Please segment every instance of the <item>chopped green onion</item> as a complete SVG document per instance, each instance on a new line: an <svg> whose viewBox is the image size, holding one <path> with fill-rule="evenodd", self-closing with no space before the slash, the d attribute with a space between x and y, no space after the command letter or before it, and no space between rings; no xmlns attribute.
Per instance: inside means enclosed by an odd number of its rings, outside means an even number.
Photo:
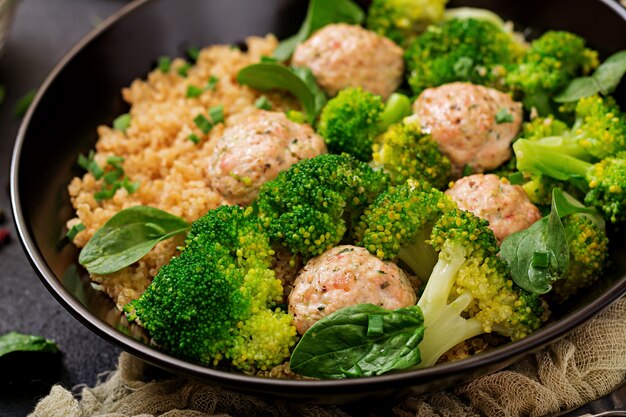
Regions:
<svg viewBox="0 0 626 417"><path fill-rule="evenodd" d="M96 180L100 179L103 175L104 173L103 169L99 166L95 160L92 160L89 164L88 171L93 175Z"/></svg>
<svg viewBox="0 0 626 417"><path fill-rule="evenodd" d="M200 96L205 90L202 88L192 85L188 85L186 93L186 97L191 98L196 98Z"/></svg>
<svg viewBox="0 0 626 417"><path fill-rule="evenodd" d="M122 186L126 189L129 194L133 194L138 189L140 185L139 181L134 182L130 182L130 180L126 177L125 176Z"/></svg>
<svg viewBox="0 0 626 417"><path fill-rule="evenodd" d="M77 224L76 224L66 233L66 237L71 241L73 241L77 234L81 231L85 230L86 228L84 224L80 223Z"/></svg>
<svg viewBox="0 0 626 417"><path fill-rule="evenodd" d="M305 114L299 111L295 110L289 110L285 113L287 118L287 119L293 122L303 124L301 123L305 123L307 120Z"/></svg>
<svg viewBox="0 0 626 417"><path fill-rule="evenodd" d="M495 117L496 124L511 123L514 119L512 114L508 112L509 111L505 108L501 108Z"/></svg>
<svg viewBox="0 0 626 417"><path fill-rule="evenodd" d="M263 110L271 110L272 108L272 104L267 98L265 95L260 96L255 102L255 107L256 107Z"/></svg>
<svg viewBox="0 0 626 417"><path fill-rule="evenodd" d="M547 268L549 264L549 257L547 252L534 251L531 263L532 267L539 268Z"/></svg>
<svg viewBox="0 0 626 417"><path fill-rule="evenodd" d="M471 166L467 164L463 167L462 176L468 176L473 174L473 170Z"/></svg>
<svg viewBox="0 0 626 417"><path fill-rule="evenodd" d="M92 150L90 150L87 157L81 154L79 154L77 162L78 165L85 170L88 171L91 163L94 159L95 152Z"/></svg>
<svg viewBox="0 0 626 417"><path fill-rule="evenodd" d="M185 78L188 76L188 72L192 65L189 63L185 62L184 64L177 68L177 72L180 76Z"/></svg>
<svg viewBox="0 0 626 417"><path fill-rule="evenodd" d="M216 87L218 82L218 78L214 75L211 75L208 81L206 88L209 90L214 90Z"/></svg>
<svg viewBox="0 0 626 417"><path fill-rule="evenodd" d="M261 57L260 62L266 62L275 63L279 62L277 59L269 56L264 56L266 55L262 56Z"/></svg>
<svg viewBox="0 0 626 417"><path fill-rule="evenodd" d="M186 54L192 62L196 62L199 56L200 50L198 47L191 47L187 49Z"/></svg>
<svg viewBox="0 0 626 417"><path fill-rule="evenodd" d="M384 332L384 320L382 314L369 314L368 317L368 321L367 336L371 336L382 335Z"/></svg>
<svg viewBox="0 0 626 417"><path fill-rule="evenodd" d="M112 184L114 183L122 177L123 177L124 173L124 172L118 169L117 169L106 172L103 177L104 181L108 184Z"/></svg>
<svg viewBox="0 0 626 417"><path fill-rule="evenodd" d="M224 105L219 105L209 108L208 113L210 118L214 125L215 124L220 123L224 121L223 106Z"/></svg>
<svg viewBox="0 0 626 417"><path fill-rule="evenodd" d="M519 185L523 183L524 183L524 177L522 173L520 172L515 172L508 177L510 184L515 185Z"/></svg>
<svg viewBox="0 0 626 417"><path fill-rule="evenodd" d="M168 73L170 70L172 61L170 60L172 59L167 56L162 56L158 58L158 67L162 73Z"/></svg>
<svg viewBox="0 0 626 417"><path fill-rule="evenodd" d="M110 199L114 196L117 190L121 188L122 184L119 183L121 182L117 182L113 184L112 184L110 188L103 187L100 191L94 193L94 198L95 198L97 202L99 202L103 200Z"/></svg>
<svg viewBox="0 0 626 417"><path fill-rule="evenodd" d="M201 138L197 135L195 133L191 133L188 137L188 141L189 140L195 144L198 144L201 140Z"/></svg>
<svg viewBox="0 0 626 417"><path fill-rule="evenodd" d="M28 110L36 94L36 90L31 90L19 99L16 105L14 110L14 114L16 118L20 118L24 116Z"/></svg>
<svg viewBox="0 0 626 417"><path fill-rule="evenodd" d="M114 129L122 132L126 132L126 131L130 125L131 121L131 117L129 113L125 113L116 118L113 123L113 127Z"/></svg>
<svg viewBox="0 0 626 417"><path fill-rule="evenodd" d="M213 127L213 123L207 119L204 115L200 114L193 119L193 120L195 124L204 134L208 134Z"/></svg>

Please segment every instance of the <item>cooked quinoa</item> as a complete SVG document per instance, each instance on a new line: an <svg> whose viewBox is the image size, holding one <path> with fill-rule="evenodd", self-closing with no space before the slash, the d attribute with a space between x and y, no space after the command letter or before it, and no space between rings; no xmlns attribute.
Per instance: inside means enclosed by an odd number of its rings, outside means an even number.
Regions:
<svg viewBox="0 0 626 417"><path fill-rule="evenodd" d="M99 126L94 160L102 167L106 166L108 157L115 156L124 158L123 169L128 181L140 183L138 189L131 194L122 186L112 198L98 202L93 195L102 188L103 179L96 180L90 172L72 179L68 189L77 216L67 222L68 229L81 222L86 228L75 236L74 243L82 248L97 230L118 211L136 205L146 205L158 208L190 221L197 219L211 209L229 202L211 188L207 175L207 162L217 140L225 128L256 111L255 102L262 94L236 82L236 74L242 68L272 54L277 45L276 37L269 36L247 38L247 51L243 52L228 45L211 46L201 51L195 64L190 67L186 77L180 75L177 69L186 64L183 59L174 59L168 72L163 72L158 68L149 73L146 80L138 79L122 91L123 98L131 106L129 111L131 122L125 132L106 126ZM177 236L158 245L138 262L113 274L91 276L115 302L120 309L131 300L139 297L162 266L167 263L184 240L184 236ZM210 107L223 105L224 123L217 123L208 134L203 134L192 120L199 114L206 115ZM294 99L278 93L265 93L274 110L282 111L299 107ZM215 76L217 82L214 89L207 89L196 98L186 97L188 86L203 87ZM193 133L201 140L197 144L188 138Z"/></svg>

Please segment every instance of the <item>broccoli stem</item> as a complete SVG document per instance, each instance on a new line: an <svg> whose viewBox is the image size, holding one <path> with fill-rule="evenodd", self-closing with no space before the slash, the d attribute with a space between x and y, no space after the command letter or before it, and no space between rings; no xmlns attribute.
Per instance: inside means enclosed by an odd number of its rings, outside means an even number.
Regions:
<svg viewBox="0 0 626 417"><path fill-rule="evenodd" d="M515 142L513 146L517 160L517 167L519 171L537 174L544 174L549 176L558 180L566 181L571 180L576 177L585 177L588 171L592 168L592 164L577 158L562 153L549 145L544 145L540 142L521 139Z"/></svg>
<svg viewBox="0 0 626 417"><path fill-rule="evenodd" d="M410 99L405 95L397 93L393 93L389 98L382 113L380 114L379 123L379 127L381 132L385 131L391 125L400 121L405 117L411 115L411 106Z"/></svg>
<svg viewBox="0 0 626 417"><path fill-rule="evenodd" d="M437 253L426 241L429 237L433 227L424 226L417 234L415 238L415 243L402 247L398 253L398 258L404 262L413 272L419 279L425 282L431 274L438 260Z"/></svg>

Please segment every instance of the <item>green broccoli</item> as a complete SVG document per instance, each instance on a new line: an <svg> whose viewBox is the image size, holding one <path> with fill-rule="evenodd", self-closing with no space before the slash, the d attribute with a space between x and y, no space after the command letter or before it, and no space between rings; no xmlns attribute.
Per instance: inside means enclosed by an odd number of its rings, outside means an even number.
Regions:
<svg viewBox="0 0 626 417"><path fill-rule="evenodd" d="M434 365L441 355L459 343L478 335L494 331L516 340L524 337L540 327L544 313L542 300L536 296L522 290L511 281L507 263L497 256L498 248L496 240L486 221L466 211L454 209L443 214L433 227L430 242L438 253L438 260L426 285L418 304L424 314L425 332L420 347L422 361L419 366L426 367Z"/></svg>
<svg viewBox="0 0 626 417"><path fill-rule="evenodd" d="M427 242L433 225L443 212L453 209L457 206L447 195L425 183L409 179L405 184L390 187L379 195L372 204L365 209L354 230L355 244L364 247L373 254L384 260L394 260L398 258L408 265L415 274L422 280L426 280L430 274L436 262L436 254L431 246Z"/></svg>
<svg viewBox="0 0 626 417"><path fill-rule="evenodd" d="M193 223L181 253L160 269L152 282L140 298L129 303L124 309L129 320L138 320L147 330L156 343L173 354L203 363L216 365L226 358L235 367L246 372L268 369L289 357L289 351L298 339L290 315L276 307L282 300L282 284L270 268L273 253L268 236L251 210L233 206L222 206L208 213ZM268 329L273 337L268 339Z"/></svg>
<svg viewBox="0 0 626 417"><path fill-rule="evenodd" d="M411 113L410 101L406 96L394 93L384 105L381 97L372 93L365 91L359 87L349 87L340 91L337 96L329 101L323 109L317 127L318 133L323 137L330 151L334 153L348 153L360 160L367 162L372 159L372 144L375 137L382 132L386 130L388 126L399 121Z"/></svg>
<svg viewBox="0 0 626 417"><path fill-rule="evenodd" d="M409 75L407 79L414 94L419 95L424 89L456 81L463 81L500 88L504 86L507 67L518 62L524 47L513 35L491 21L470 18L468 19L452 19L430 27L410 44L405 52L405 59Z"/></svg>
<svg viewBox="0 0 626 417"><path fill-rule="evenodd" d="M599 222L590 216L583 214L571 214L562 219L570 255L568 270L563 279L556 281L553 285L551 294L559 303L564 301L581 289L590 286L601 276L608 254L608 239L605 232L603 222Z"/></svg>
<svg viewBox="0 0 626 417"><path fill-rule="evenodd" d="M364 207L371 203L377 194L387 187L388 179L385 173L372 170L366 163L359 161L347 154L325 154L296 163L286 171L281 172L277 178L264 184L261 188L258 196L253 205L273 241L282 245L295 255L300 254L306 259L316 256L338 244L356 220Z"/></svg>
<svg viewBox="0 0 626 417"><path fill-rule="evenodd" d="M388 173L393 184L400 184L411 178L429 182L434 188L443 189L448 185L451 174L451 161L439 151L438 143L429 135L422 132L417 118L409 117L400 124L393 125L383 134L376 138L373 147L373 157L372 166L376 169L382 169Z"/></svg>
<svg viewBox="0 0 626 417"><path fill-rule="evenodd" d="M369 29L392 40L400 46L405 46L414 38L425 30L430 25L443 19L447 0L373 0L368 10L368 14L366 20L366 24Z"/></svg>
<svg viewBox="0 0 626 417"><path fill-rule="evenodd" d="M584 39L574 34L564 31L549 31L533 42L522 58L520 63L512 67L506 77L506 83L510 88L523 97L523 103L528 110L535 107L540 114L545 115L551 112L552 108L551 98L577 76L587 74L599 65L598 52L586 48Z"/></svg>

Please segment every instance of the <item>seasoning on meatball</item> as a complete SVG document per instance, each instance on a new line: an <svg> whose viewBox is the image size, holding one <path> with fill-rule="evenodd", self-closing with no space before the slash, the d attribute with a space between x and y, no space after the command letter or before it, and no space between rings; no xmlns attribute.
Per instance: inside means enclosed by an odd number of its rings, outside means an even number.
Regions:
<svg viewBox="0 0 626 417"><path fill-rule="evenodd" d="M453 173L458 177L467 165L474 172L483 172L497 167L512 157L511 143L519 131L522 120L522 104L515 101L507 94L494 89L468 83L456 82L424 90L414 103L413 108L419 119L423 129L430 134L439 143L440 149L453 163Z"/></svg>
<svg viewBox="0 0 626 417"><path fill-rule="evenodd" d="M331 96L336 95L339 90L349 86L362 88L386 99L397 89L401 82L404 70L403 50L392 41L375 33L356 25L340 24L330 24L315 32L311 37L296 48L292 58L292 65L310 68L320 86Z"/></svg>
<svg viewBox="0 0 626 417"><path fill-rule="evenodd" d="M293 289L289 296L289 311L294 317L294 324L301 335L318 320L342 308L357 304L370 303L392 310L416 304L416 295L406 274L395 263L382 261L364 248L354 246L344 245L335 247L308 261L295 280Z"/></svg>
<svg viewBox="0 0 626 417"><path fill-rule="evenodd" d="M489 221L489 226L493 231L499 245L509 235L515 232L526 229L541 218L541 214L536 206L532 204L521 186L513 185L493 174L477 174L464 177L455 182L453 187L445 192L458 204L459 208L469 211L479 217Z"/></svg>
<svg viewBox="0 0 626 417"><path fill-rule="evenodd" d="M255 199L262 184L275 178L282 171L301 160L311 158L327 151L323 138L316 134L309 125L292 122L281 112L259 111L241 122L226 129L221 138L217 140L214 150L209 159L208 174L211 186L232 204L247 205Z"/></svg>

